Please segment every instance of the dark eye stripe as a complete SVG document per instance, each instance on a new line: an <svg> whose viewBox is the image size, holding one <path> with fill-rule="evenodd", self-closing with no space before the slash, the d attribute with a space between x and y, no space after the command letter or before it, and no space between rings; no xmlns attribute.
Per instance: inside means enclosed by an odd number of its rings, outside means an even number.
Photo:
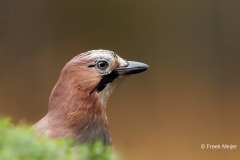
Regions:
<svg viewBox="0 0 240 160"><path fill-rule="evenodd" d="M88 67L90 68L91 67L95 67L95 64L90 64Z"/></svg>

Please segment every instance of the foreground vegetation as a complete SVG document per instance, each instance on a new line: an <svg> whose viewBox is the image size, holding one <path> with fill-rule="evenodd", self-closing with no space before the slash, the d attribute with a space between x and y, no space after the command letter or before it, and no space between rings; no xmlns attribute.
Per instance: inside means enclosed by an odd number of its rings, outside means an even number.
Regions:
<svg viewBox="0 0 240 160"><path fill-rule="evenodd" d="M107 146L103 146L101 142L97 142L93 144L89 145L75 145L71 139L55 139L53 140L43 136L40 137L35 135L30 126L24 125L16 126L11 123L10 118L0 118L0 155L1 159L6 160L116 160L116 156L113 155L111 147Z"/></svg>

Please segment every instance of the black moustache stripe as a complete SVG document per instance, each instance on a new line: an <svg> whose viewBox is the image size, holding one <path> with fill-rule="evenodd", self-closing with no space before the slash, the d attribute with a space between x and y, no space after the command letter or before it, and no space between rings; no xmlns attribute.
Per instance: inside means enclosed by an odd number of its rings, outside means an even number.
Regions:
<svg viewBox="0 0 240 160"><path fill-rule="evenodd" d="M98 84L94 89L92 92L95 91L100 92L105 88L107 84L111 83L119 76L118 72L114 70L114 72L113 70L110 74L104 75Z"/></svg>

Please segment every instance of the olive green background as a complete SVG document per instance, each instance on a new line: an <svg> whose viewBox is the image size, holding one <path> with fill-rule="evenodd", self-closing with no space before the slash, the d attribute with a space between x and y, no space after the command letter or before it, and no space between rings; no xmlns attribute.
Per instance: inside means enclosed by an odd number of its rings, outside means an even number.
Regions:
<svg viewBox="0 0 240 160"><path fill-rule="evenodd" d="M28 123L34 123L46 114L50 92L55 84L62 68L71 58L82 52L94 49L105 49L112 50L125 59L147 63L150 67L149 71L128 78L118 86L109 101L107 110L115 149L124 160L156 160L160 159L169 160L235 160L240 159L240 44L240 1L234 0L159 0L151 1L135 0L130 1L124 0L83 1L11 0L1 0L0 5L0 114L13 117L15 123L24 118ZM220 150L201 149L200 144L231 144L238 145L236 150Z"/></svg>

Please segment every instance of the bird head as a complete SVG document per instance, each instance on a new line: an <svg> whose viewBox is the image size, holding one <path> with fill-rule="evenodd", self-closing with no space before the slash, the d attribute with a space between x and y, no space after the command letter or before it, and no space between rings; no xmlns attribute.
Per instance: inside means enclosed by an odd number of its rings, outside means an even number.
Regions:
<svg viewBox="0 0 240 160"><path fill-rule="evenodd" d="M112 51L104 50L92 50L87 52L82 53L75 57L66 64L61 73L58 81L52 91L49 101L49 107L47 116L48 134L52 137L68 137L70 136L80 142L89 142L100 139L106 144L111 144L111 138L106 113L106 104L118 81L127 75L139 73L144 71L149 67L146 64L138 62L124 60Z"/></svg>

